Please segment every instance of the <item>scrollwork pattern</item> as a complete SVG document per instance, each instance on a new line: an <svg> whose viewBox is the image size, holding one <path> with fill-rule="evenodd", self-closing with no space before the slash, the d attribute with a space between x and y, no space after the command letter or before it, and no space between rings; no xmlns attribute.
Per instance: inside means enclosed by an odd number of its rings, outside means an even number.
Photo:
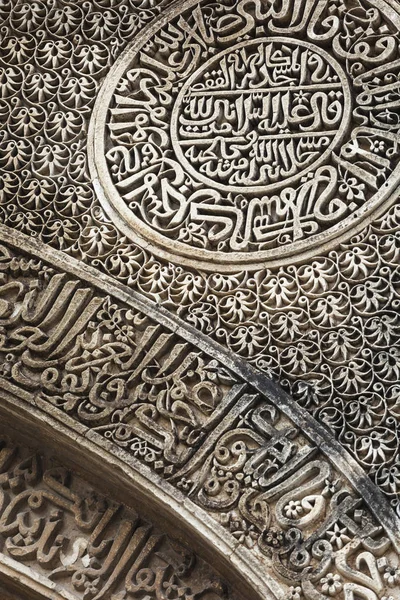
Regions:
<svg viewBox="0 0 400 600"><path fill-rule="evenodd" d="M0 216L1 222L97 268L182 316L186 321L281 382L302 407L326 425L362 465L399 511L400 478L398 357L396 347L399 343L399 206L395 204L347 242L336 245L302 264L228 274L207 272L173 264L126 239L105 216L98 203L87 165L85 134L103 77L130 39L161 12L164 4L150 0L79 2L23 3L12 0L0 12ZM392 61L396 36L386 29L378 12L361 0L349 9L348 2L327 2L321 22L323 31L316 28L310 12L295 11L288 22L289 1L280 10L272 3L276 33L283 32L289 23L294 36L302 18L308 20L309 39L336 39L335 52L349 62L364 89L357 118L363 127L366 112L386 130L398 128L398 116L394 108L383 114L374 109L374 95L380 94L380 101L397 102L398 68L374 72L374 59ZM362 202L366 185L342 169L340 187L350 202ZM226 30L210 12L210 21L226 38L237 35L234 17ZM376 139L369 150L379 166L389 150ZM6 374L18 372L12 350L4 353L2 370ZM182 415L181 437L196 429L194 415ZM110 379L107 393L119 398L125 385ZM180 235L200 240L203 234L200 226L181 231ZM61 385L80 387L82 374L76 374ZM98 406L83 413L96 419L106 407ZM340 15L345 15L346 33L337 35ZM15 268L18 273L24 272L30 261ZM15 296L22 293L17 285L9 288ZM105 332L114 342L117 325L114 330ZM65 404L75 406L74 393ZM45 380L54 385L50 369ZM381 28L378 37L371 34L374 29ZM339 587L325 582L328 590ZM264 7L254 2L256 9L262 12ZM143 394L153 396L149 386ZM119 429L121 440L127 432ZM143 419L152 417L143 411Z"/></svg>
<svg viewBox="0 0 400 600"><path fill-rule="evenodd" d="M0 390L25 400L32 397L37 408L61 419L65 416L99 440L125 452L152 473L165 480L218 523L234 541L249 550L262 569L273 574L289 600L295 593L307 600L330 598L332 589L345 600L352 593L373 600L381 600L390 594L397 600L399 557L386 533L348 481L268 396L262 396L223 364L154 319L43 260L25 253L15 252L2 245L0 256ZM3 460L4 440L0 444L0 482L6 502L0 502L0 534L6 542L3 551L24 564L35 564L51 578L73 588L75 595L93 599L127 585L124 600L145 589L149 598L163 598L150 575L124 578L120 574L132 571L114 566L109 579L101 569L101 563L84 558L93 546L65 539L63 511L85 531L110 522L107 502L92 495L83 499L70 484L64 470L54 467L40 476L39 460L30 453L18 459L14 466ZM393 386L389 416L379 394L348 403L344 415L353 431L364 433L353 440L361 462L368 467L383 453L389 462L396 452L395 439L381 426L396 414L397 387ZM378 472L381 486L390 493L399 476L394 467ZM117 530L105 536L112 556L122 540ZM372 424L375 430L370 444L366 433ZM43 510L54 505L47 522ZM219 588L214 588L210 599L218 598Z"/></svg>

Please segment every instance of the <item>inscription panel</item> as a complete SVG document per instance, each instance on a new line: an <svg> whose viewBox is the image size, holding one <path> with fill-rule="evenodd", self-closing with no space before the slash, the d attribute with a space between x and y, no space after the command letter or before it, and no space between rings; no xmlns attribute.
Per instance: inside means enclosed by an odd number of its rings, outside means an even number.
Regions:
<svg viewBox="0 0 400 600"><path fill-rule="evenodd" d="M397 92L392 80L400 59L400 51L394 42L400 27L397 16L385 3L365 2L358 8L313 0L291 0L278 9L274 2L265 7L258 2L189 3L166 11L160 21L131 44L108 75L94 111L89 146L93 176L98 183L97 191L107 212L131 239L147 246L161 256L196 267L233 271L245 265L249 268L299 261L330 245L331 240L342 241L360 229L369 217L385 210L394 199L400 173L399 120Z"/></svg>
<svg viewBox="0 0 400 600"><path fill-rule="evenodd" d="M349 103L350 91L344 72L337 63L324 53L316 52L315 46L285 38L277 38L271 41L267 38L241 43L211 59L190 78L179 93L172 116L171 134L175 152L180 162L192 176L205 184L223 191L243 193L269 192L294 182L310 169L322 164L342 138L350 117Z"/></svg>

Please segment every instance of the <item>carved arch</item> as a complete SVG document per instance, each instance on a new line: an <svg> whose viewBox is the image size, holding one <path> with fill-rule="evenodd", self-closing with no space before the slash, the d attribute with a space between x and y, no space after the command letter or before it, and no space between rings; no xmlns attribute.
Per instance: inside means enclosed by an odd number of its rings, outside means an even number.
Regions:
<svg viewBox="0 0 400 600"><path fill-rule="evenodd" d="M95 270L55 252L50 257L42 245L14 232L12 244L2 246L4 320L8 332L1 344L9 366L0 380L2 420L10 429L17 427L29 439L43 439L56 454L62 453L68 465L92 480L95 473L116 498L128 502L131 494L153 519L161 517L167 532L178 524L184 538L249 598L283 597L295 583L309 596L333 564L350 587L370 581L355 573L350 565L362 550L369 560L382 563L382 555L396 554L399 546L397 518L370 480L322 426L302 414L295 403L268 379L156 305L142 301L140 297L103 276L100 280ZM121 337L119 324L131 323L129 337ZM0 236L3 242L10 238L10 231L2 226ZM92 370L90 389L85 383L88 368ZM341 536L350 555L342 551Z"/></svg>
<svg viewBox="0 0 400 600"><path fill-rule="evenodd" d="M0 238L0 321L1 427L24 445L46 446L83 479L97 479L114 499L135 504L170 533L177 533L232 583L244 597L319 600L338 593L347 600L397 598L399 591L399 447L396 372L398 368L398 226L399 136L398 132L399 10L395 0L241 2L161 2L150 0L37 1L5 0L0 7ZM29 573L62 548L50 534L58 526L57 515L46 520L40 508L32 532L22 516L3 532L0 577L29 589ZM3 518L15 495L34 494L31 473L19 464L0 474L4 492ZM88 587L78 579L73 596L111 594L109 577L97 577L84 553ZM199 133L197 111L213 111L213 100L228 120L206 118ZM294 402L298 389L324 405L315 409ZM338 326L346 342L336 357L335 338ZM293 398L266 376L281 377ZM82 557L66 558L71 574ZM86 165L88 120L91 170ZM49 594L47 574L39 596ZM384 311L387 327L380 330L380 312ZM233 109L224 95L238 97ZM99 198L112 218L110 223L98 202ZM271 94L278 111L269 112ZM109 204L121 208L117 219Z"/></svg>

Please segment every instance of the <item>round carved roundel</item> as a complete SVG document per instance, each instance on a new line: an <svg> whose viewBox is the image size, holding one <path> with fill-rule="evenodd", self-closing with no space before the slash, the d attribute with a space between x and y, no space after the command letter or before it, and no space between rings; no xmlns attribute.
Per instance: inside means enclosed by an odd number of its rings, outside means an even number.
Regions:
<svg viewBox="0 0 400 600"><path fill-rule="evenodd" d="M223 0L216 2L191 2L172 7L125 50L103 84L92 119L89 147L92 171L98 194L108 214L127 235L162 256L194 267L230 271L302 260L352 235L395 199L400 173L400 87L399 16L383 2L295 0L279 3L256 0Z"/></svg>

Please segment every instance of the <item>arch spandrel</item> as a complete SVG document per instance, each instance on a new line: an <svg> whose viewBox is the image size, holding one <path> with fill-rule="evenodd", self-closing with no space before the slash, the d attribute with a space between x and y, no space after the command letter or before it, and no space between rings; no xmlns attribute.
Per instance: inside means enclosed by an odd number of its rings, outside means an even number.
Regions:
<svg viewBox="0 0 400 600"><path fill-rule="evenodd" d="M16 443L56 457L77 478L141 515L197 554L202 578L228 582L210 592L212 600L235 597L292 600L398 599L400 585L399 470L398 263L398 55L399 7L397 2L318 2L313 0L278 2L157 2L153 0L118 0L26 2L9 0L0 7L0 273L0 411L2 432L13 433ZM83 555L84 586L77 575L63 587L54 583L47 558L61 556L55 516L46 521L39 509L35 532L26 523L31 517L22 510L12 527L1 532L0 584L45 598L140 600L208 599L192 579L172 587L150 585L143 570L134 588L123 563L135 557L117 544L118 531L108 535L121 554L111 575L101 548L91 543L99 563L93 567L71 540L63 542L63 568L75 573ZM10 475L3 463L1 520L15 494L34 494L31 479L23 469Z"/></svg>

